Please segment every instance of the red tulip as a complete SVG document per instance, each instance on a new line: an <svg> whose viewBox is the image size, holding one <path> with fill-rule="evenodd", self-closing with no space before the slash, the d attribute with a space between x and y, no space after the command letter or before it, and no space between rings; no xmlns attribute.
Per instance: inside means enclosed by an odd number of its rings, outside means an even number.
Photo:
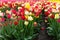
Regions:
<svg viewBox="0 0 60 40"><path fill-rule="evenodd" d="M2 4L0 4L0 7L2 7Z"/></svg>
<svg viewBox="0 0 60 40"><path fill-rule="evenodd" d="M49 17L53 19L54 19L55 16L53 14Z"/></svg>
<svg viewBox="0 0 60 40"><path fill-rule="evenodd" d="M13 5L11 4L13 3L9 3L9 6L11 9Z"/></svg>
<svg viewBox="0 0 60 40"><path fill-rule="evenodd" d="M9 15L8 13L7 18L10 19L11 17L10 13Z"/></svg>
<svg viewBox="0 0 60 40"><path fill-rule="evenodd" d="M43 26L41 29L42 31L46 29L44 28Z"/></svg>
<svg viewBox="0 0 60 40"><path fill-rule="evenodd" d="M51 13L48 11L44 13L45 15L46 16L47 16Z"/></svg>
<svg viewBox="0 0 60 40"><path fill-rule="evenodd" d="M2 18L2 22L6 21L5 20L5 18Z"/></svg>
<svg viewBox="0 0 60 40"><path fill-rule="evenodd" d="M51 12L52 12L52 8L49 8L48 11Z"/></svg>
<svg viewBox="0 0 60 40"><path fill-rule="evenodd" d="M54 3L52 4L56 6L56 3Z"/></svg>
<svg viewBox="0 0 60 40"><path fill-rule="evenodd" d="M25 16L21 16L21 19L24 20L26 19Z"/></svg>
<svg viewBox="0 0 60 40"><path fill-rule="evenodd" d="M23 16L24 14L24 12L21 12L20 15Z"/></svg>
<svg viewBox="0 0 60 40"><path fill-rule="evenodd" d="M17 11L13 9L12 12L12 13L17 14Z"/></svg>
<svg viewBox="0 0 60 40"><path fill-rule="evenodd" d="M19 10L19 12L24 12L25 8L23 7L22 6Z"/></svg>
<svg viewBox="0 0 60 40"><path fill-rule="evenodd" d="M40 13L38 12L36 12L35 16L39 16Z"/></svg>
<svg viewBox="0 0 60 40"><path fill-rule="evenodd" d="M14 25L18 25L18 21L16 21L15 20Z"/></svg>
<svg viewBox="0 0 60 40"><path fill-rule="evenodd" d="M35 8L38 8L38 5L36 5Z"/></svg>
<svg viewBox="0 0 60 40"><path fill-rule="evenodd" d="M47 2L48 5L50 5L50 2Z"/></svg>

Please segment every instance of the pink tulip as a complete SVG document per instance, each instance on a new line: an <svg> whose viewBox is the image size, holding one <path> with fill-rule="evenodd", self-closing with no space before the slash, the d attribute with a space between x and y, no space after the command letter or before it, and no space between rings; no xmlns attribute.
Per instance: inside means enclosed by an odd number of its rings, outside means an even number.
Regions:
<svg viewBox="0 0 60 40"><path fill-rule="evenodd" d="M6 21L5 20L5 18L2 18L2 22Z"/></svg>
<svg viewBox="0 0 60 40"><path fill-rule="evenodd" d="M56 21L60 23L60 19L59 19Z"/></svg>
<svg viewBox="0 0 60 40"><path fill-rule="evenodd" d="M13 9L12 12L12 13L17 14L17 11Z"/></svg>
<svg viewBox="0 0 60 40"><path fill-rule="evenodd" d="M8 14L7 17L9 20L11 18L11 14Z"/></svg>

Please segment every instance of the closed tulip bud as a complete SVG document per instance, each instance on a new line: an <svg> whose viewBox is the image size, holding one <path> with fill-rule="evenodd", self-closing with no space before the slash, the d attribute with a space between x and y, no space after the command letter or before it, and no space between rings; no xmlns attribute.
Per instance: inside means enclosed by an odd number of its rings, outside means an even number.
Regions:
<svg viewBox="0 0 60 40"><path fill-rule="evenodd" d="M15 20L14 25L18 25L18 21L16 21Z"/></svg>
<svg viewBox="0 0 60 40"><path fill-rule="evenodd" d="M34 22L34 26L37 26L37 22Z"/></svg>
<svg viewBox="0 0 60 40"><path fill-rule="evenodd" d="M25 21L24 24L25 25L27 26L29 22L27 21Z"/></svg>
<svg viewBox="0 0 60 40"><path fill-rule="evenodd" d="M44 31L45 29L46 28L42 27L41 30Z"/></svg>

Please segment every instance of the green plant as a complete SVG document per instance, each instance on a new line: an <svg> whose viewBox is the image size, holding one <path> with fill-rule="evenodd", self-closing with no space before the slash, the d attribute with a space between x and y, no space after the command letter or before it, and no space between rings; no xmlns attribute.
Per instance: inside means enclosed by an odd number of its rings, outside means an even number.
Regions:
<svg viewBox="0 0 60 40"><path fill-rule="evenodd" d="M25 21L24 20L20 20L17 25L14 25L14 22L12 25L8 24L7 26L3 26L1 30L0 31L0 39L3 40L32 40L35 36L36 38L37 33L35 33L34 28L34 24L33 26L34 21L29 21L29 24L27 26L25 25L24 24Z"/></svg>
<svg viewBox="0 0 60 40"><path fill-rule="evenodd" d="M57 22L56 19L54 19L48 18L49 26L47 29L48 29L47 32L48 30L48 35L55 37L52 39L56 40L60 40L60 23Z"/></svg>

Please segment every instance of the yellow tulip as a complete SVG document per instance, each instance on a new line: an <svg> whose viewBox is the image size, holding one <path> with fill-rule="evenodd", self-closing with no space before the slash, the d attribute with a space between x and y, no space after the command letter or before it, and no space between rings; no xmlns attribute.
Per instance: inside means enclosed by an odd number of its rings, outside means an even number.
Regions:
<svg viewBox="0 0 60 40"><path fill-rule="evenodd" d="M55 9L56 9L56 6L51 6Z"/></svg>
<svg viewBox="0 0 60 40"><path fill-rule="evenodd" d="M59 14L55 14L55 19L59 19Z"/></svg>
<svg viewBox="0 0 60 40"><path fill-rule="evenodd" d="M29 3L25 3L25 8L30 9L30 4Z"/></svg>
<svg viewBox="0 0 60 40"><path fill-rule="evenodd" d="M25 18L28 19L28 15L25 15Z"/></svg>

